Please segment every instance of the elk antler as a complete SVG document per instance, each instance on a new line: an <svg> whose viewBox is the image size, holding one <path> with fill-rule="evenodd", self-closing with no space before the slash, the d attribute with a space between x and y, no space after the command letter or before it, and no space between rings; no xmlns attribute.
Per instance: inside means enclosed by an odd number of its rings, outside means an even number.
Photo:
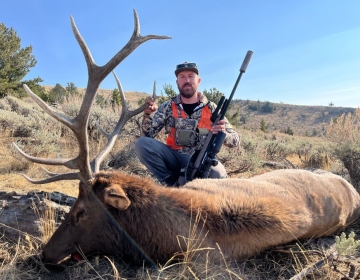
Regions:
<svg viewBox="0 0 360 280"><path fill-rule="evenodd" d="M24 88L31 98L48 114L72 130L76 137L79 145L79 153L75 158L69 159L64 159L60 158L54 159L37 158L29 155L24 152L14 143L13 144L18 152L30 161L37 163L49 165L63 165L70 169L75 169L80 170L74 172L59 174L47 172L50 177L42 180L34 180L24 175L27 180L36 184L40 184L52 182L60 180L67 180L78 179L86 183L93 178L93 173L99 171L100 164L112 148L115 143L117 136L127 121L147 108L148 104L143 105L137 109L130 111L128 108L124 93L119 80L114 72L122 101L122 112L119 120L113 131L110 135L106 134L108 142L100 153L90 162L89 155L89 147L87 129L90 114L90 110L94 102L96 93L101 83L110 72L141 44L151 39L169 39L172 37L153 35L141 36L138 15L134 9L134 20L135 24L133 34L128 42L108 63L103 66L96 65L88 48L77 28L72 17L70 17L73 31L76 38L84 55L88 70L88 82L84 98L78 114L75 118L71 119L61 113L57 112L36 95L24 83ZM156 98L155 89L155 83L154 88L153 97Z"/></svg>

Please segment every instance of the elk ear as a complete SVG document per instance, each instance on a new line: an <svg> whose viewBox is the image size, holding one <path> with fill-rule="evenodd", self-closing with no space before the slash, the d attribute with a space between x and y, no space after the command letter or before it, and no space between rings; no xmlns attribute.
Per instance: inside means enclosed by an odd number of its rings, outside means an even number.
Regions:
<svg viewBox="0 0 360 280"><path fill-rule="evenodd" d="M125 210L131 203L130 201L123 190L120 185L116 184L112 185L105 189L104 202L120 210Z"/></svg>

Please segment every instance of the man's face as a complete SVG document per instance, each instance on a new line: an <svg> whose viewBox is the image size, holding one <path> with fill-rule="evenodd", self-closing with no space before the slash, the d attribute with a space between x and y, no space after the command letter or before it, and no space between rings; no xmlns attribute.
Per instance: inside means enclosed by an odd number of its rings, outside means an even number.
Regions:
<svg viewBox="0 0 360 280"><path fill-rule="evenodd" d="M181 96L185 98L191 98L196 93L201 80L197 74L195 72L191 71L183 71L178 74L176 82Z"/></svg>

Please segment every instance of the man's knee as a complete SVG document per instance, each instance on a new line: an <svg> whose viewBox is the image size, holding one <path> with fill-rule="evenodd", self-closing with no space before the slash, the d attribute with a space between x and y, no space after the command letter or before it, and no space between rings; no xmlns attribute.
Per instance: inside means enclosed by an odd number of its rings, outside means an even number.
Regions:
<svg viewBox="0 0 360 280"><path fill-rule="evenodd" d="M149 147L149 145L153 139L148 137L140 137L135 143L134 145L135 151L137 154L138 155L144 153L146 147Z"/></svg>

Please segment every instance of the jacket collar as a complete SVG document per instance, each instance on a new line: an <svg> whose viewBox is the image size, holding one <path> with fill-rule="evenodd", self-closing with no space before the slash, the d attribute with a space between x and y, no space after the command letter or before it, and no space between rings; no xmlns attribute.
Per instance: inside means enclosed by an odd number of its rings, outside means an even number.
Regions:
<svg viewBox="0 0 360 280"><path fill-rule="evenodd" d="M207 104L208 104L208 100L207 97L200 92L197 93L200 95L200 104L198 105L201 105L201 102L203 106ZM172 99L173 102L178 105L182 103L181 100L180 94L179 94L173 98Z"/></svg>

